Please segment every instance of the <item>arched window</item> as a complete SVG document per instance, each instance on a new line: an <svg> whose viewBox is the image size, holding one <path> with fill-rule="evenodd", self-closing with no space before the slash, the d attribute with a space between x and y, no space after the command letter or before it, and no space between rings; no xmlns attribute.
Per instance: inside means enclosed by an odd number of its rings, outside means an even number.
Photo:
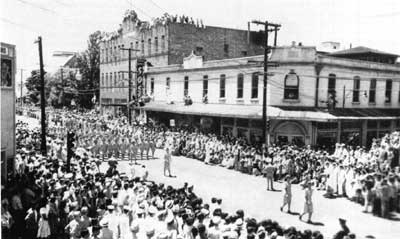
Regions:
<svg viewBox="0 0 400 239"><path fill-rule="evenodd" d="M242 99L243 97L243 90L244 80L244 76L241 72L239 75L238 73L237 80L237 97L238 99Z"/></svg>
<svg viewBox="0 0 400 239"><path fill-rule="evenodd" d="M285 76L284 85L284 99L295 100L299 99L299 79L298 75L293 71L295 70L290 70L290 72Z"/></svg>

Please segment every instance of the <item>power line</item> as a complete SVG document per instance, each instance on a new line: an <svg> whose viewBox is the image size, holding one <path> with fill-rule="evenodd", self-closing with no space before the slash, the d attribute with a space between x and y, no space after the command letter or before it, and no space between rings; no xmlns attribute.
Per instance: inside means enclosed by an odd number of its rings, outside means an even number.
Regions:
<svg viewBox="0 0 400 239"><path fill-rule="evenodd" d="M22 0L16 0L24 4L29 5L36 8L40 9L44 11L49 12L53 14L57 14L57 12L53 10L46 8L36 3L26 2L28 1Z"/></svg>

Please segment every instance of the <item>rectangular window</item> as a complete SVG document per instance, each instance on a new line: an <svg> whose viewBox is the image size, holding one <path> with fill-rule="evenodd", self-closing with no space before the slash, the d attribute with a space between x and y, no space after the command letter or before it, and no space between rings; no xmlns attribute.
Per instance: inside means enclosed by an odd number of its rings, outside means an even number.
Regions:
<svg viewBox="0 0 400 239"><path fill-rule="evenodd" d="M369 103L375 103L376 97L376 79L371 79L370 81L369 96Z"/></svg>
<svg viewBox="0 0 400 239"><path fill-rule="evenodd" d="M125 82L123 78L123 77L124 76L122 72L120 75L121 88L122 87L121 89L122 93L125 89Z"/></svg>
<svg viewBox="0 0 400 239"><path fill-rule="evenodd" d="M114 61L116 62L118 60L117 47L118 46L114 46Z"/></svg>
<svg viewBox="0 0 400 239"><path fill-rule="evenodd" d="M151 78L150 81L150 93L153 94L154 94L154 78Z"/></svg>
<svg viewBox="0 0 400 239"><path fill-rule="evenodd" d="M205 75L203 77L203 97L206 95L208 95L208 77L209 76Z"/></svg>
<svg viewBox="0 0 400 239"><path fill-rule="evenodd" d="M108 48L106 48L105 51L105 61L107 64L108 60Z"/></svg>
<svg viewBox="0 0 400 239"><path fill-rule="evenodd" d="M220 75L220 98L225 98L225 88L226 78L225 74L221 74L223 75Z"/></svg>
<svg viewBox="0 0 400 239"><path fill-rule="evenodd" d="M155 47L155 53L158 53L158 37L155 37L154 43Z"/></svg>
<svg viewBox="0 0 400 239"><path fill-rule="evenodd" d="M360 78L361 77L355 76L353 80L353 97L352 101L355 102L359 102L359 98L360 86Z"/></svg>
<svg viewBox="0 0 400 239"><path fill-rule="evenodd" d="M101 87L104 87L104 82L105 84L104 79L104 73L102 73L101 76Z"/></svg>
<svg viewBox="0 0 400 239"><path fill-rule="evenodd" d="M165 37L163 34L161 37L161 51L163 52L164 51L166 46L165 45Z"/></svg>
<svg viewBox="0 0 400 239"><path fill-rule="evenodd" d="M241 51L242 56L247 56L247 51Z"/></svg>
<svg viewBox="0 0 400 239"><path fill-rule="evenodd" d="M125 51L121 49L120 48L120 52L121 60L123 60L125 56ZM123 45L122 43L121 48L124 48L124 44Z"/></svg>
<svg viewBox="0 0 400 239"><path fill-rule="evenodd" d="M148 42L148 55L151 55L151 43L152 45L151 40L149 37Z"/></svg>
<svg viewBox="0 0 400 239"><path fill-rule="evenodd" d="M141 54L144 55L145 53L145 44L143 39L141 42Z"/></svg>
<svg viewBox="0 0 400 239"><path fill-rule="evenodd" d="M203 50L203 47L197 46L196 49L195 53L198 55L202 54Z"/></svg>
<svg viewBox="0 0 400 239"><path fill-rule="evenodd" d="M139 55L138 54L138 51L136 50L139 50L139 43L137 40L135 43L135 50L137 51L134 51L135 56Z"/></svg>
<svg viewBox="0 0 400 239"><path fill-rule="evenodd" d="M114 87L118 87L117 86L117 74L118 73L114 72ZM116 91L118 90L113 90ZM116 89L117 89L118 88L116 88Z"/></svg>
<svg viewBox="0 0 400 239"><path fill-rule="evenodd" d="M189 78L190 77L186 76L184 78L184 96L187 96L188 95L189 83Z"/></svg>
<svg viewBox="0 0 400 239"><path fill-rule="evenodd" d="M227 57L229 56L229 45L228 44L224 44L224 56Z"/></svg>
<svg viewBox="0 0 400 239"><path fill-rule="evenodd" d="M242 99L243 97L243 92L244 80L244 76L241 72L239 75L238 73L237 82L237 97L238 99Z"/></svg>
<svg viewBox="0 0 400 239"><path fill-rule="evenodd" d="M252 99L257 98L258 98L258 89L259 75L258 77L259 73L257 72L256 72L252 74L251 89L251 97Z"/></svg>
<svg viewBox="0 0 400 239"><path fill-rule="evenodd" d="M399 87L398 98L398 102L400 102L400 85L399 83Z"/></svg>
<svg viewBox="0 0 400 239"><path fill-rule="evenodd" d="M106 73L105 76L105 81L104 88L105 86L105 91L109 91L107 90L108 84L108 73Z"/></svg>
<svg viewBox="0 0 400 239"><path fill-rule="evenodd" d="M392 87L392 81L393 80L390 79L386 80L385 96L385 103L391 103Z"/></svg>

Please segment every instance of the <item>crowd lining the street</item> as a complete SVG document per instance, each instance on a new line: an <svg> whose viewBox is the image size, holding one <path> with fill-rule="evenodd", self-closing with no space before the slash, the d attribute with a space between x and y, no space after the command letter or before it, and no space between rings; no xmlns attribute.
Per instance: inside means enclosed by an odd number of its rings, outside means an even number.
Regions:
<svg viewBox="0 0 400 239"><path fill-rule="evenodd" d="M374 215L388 217L390 212L399 210L399 173L398 166L399 134L395 132L375 141L370 150L359 148L353 149L337 143L334 154L307 148L298 148L294 146L259 148L248 145L244 140L201 133L197 130L188 128L170 129L153 125L128 126L124 118L101 117L92 111L84 113L55 111L49 119L48 156L44 157L39 154L40 134L38 129L30 130L23 122L17 125L17 142L16 173L8 178L7 184L2 186L2 228L3 238L169 238L216 238L324 238L320 231L300 231L293 227L284 228L274 221L268 220L259 221L247 218L242 210L230 214L221 210L222 200L214 198L208 203L199 198L187 184L179 189L149 181L146 168L128 175L120 174L113 159L154 159L155 148L169 149L175 157L180 155L250 174L267 177L269 189L273 190L273 180L290 179L290 183L305 182L327 192L326 197L345 196L365 206L366 211L371 205ZM76 155L71 162L71 172L67 168L66 161L65 138L67 128L76 132ZM341 220L342 229L334 238L355 238ZM106 159L109 163L107 172L100 172L100 163Z"/></svg>

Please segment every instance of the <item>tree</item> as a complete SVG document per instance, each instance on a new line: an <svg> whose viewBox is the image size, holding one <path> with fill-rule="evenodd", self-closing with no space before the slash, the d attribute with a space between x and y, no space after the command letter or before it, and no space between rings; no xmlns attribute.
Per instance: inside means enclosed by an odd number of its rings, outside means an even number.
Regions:
<svg viewBox="0 0 400 239"><path fill-rule="evenodd" d="M26 83L25 81L25 85L28 91L29 100L34 104L39 104L40 102L40 91L41 87L40 70L33 70L30 77L28 77ZM51 87L48 83L52 81L50 76L45 72L45 99L49 99L48 98L50 94L50 87Z"/></svg>
<svg viewBox="0 0 400 239"><path fill-rule="evenodd" d="M104 34L100 31L96 31L89 36L88 47L86 51L78 55L77 60L77 67L81 75L81 80L77 82L77 86L79 90L78 100L78 104L82 107L87 108L92 108L93 106L92 99L95 95L98 100L99 98L99 90L100 84L99 80L100 76L100 43Z"/></svg>

